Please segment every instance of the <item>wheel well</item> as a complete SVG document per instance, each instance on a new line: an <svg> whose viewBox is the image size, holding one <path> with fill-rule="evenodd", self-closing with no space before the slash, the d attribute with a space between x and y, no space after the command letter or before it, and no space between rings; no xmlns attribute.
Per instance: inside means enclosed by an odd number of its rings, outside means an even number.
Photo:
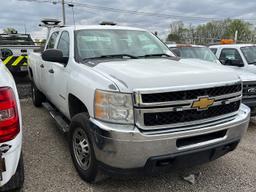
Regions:
<svg viewBox="0 0 256 192"><path fill-rule="evenodd" d="M71 119L74 115L75 115L82 112L88 112L87 108L86 107L82 101L75 96L71 94L70 93L68 98L69 104L69 111Z"/></svg>

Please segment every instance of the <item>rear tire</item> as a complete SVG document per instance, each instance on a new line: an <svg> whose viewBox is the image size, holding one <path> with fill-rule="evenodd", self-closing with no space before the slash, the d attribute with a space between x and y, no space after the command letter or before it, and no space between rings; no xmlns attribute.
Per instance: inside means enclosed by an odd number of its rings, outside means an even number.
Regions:
<svg viewBox="0 0 256 192"><path fill-rule="evenodd" d="M251 117L255 117L256 115L256 107L251 107Z"/></svg>
<svg viewBox="0 0 256 192"><path fill-rule="evenodd" d="M88 113L81 113L74 116L71 121L70 129L69 142L70 150L73 162L77 171L82 179L87 182L91 183L95 182L97 176L98 170L98 168L93 147L88 129L89 117Z"/></svg>
<svg viewBox="0 0 256 192"><path fill-rule="evenodd" d="M45 100L46 99L43 93L39 90L38 89L34 83L33 81L31 84L32 100L35 107L41 107L42 104Z"/></svg>
<svg viewBox="0 0 256 192"><path fill-rule="evenodd" d="M15 174L8 183L4 185L4 186L0 188L0 191L4 191L17 190L17 191L23 187L24 179L24 167L23 158L22 154L21 154L18 166Z"/></svg>

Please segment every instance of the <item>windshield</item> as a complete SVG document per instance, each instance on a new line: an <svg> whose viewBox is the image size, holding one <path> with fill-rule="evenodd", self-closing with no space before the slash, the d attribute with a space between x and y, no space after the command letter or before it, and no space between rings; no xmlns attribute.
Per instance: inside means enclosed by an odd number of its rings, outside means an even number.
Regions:
<svg viewBox="0 0 256 192"><path fill-rule="evenodd" d="M111 55L124 55L129 56L132 58L148 55L157 55L166 54L169 50L160 40L149 32L132 30L123 30L102 29L98 30L81 30L77 31L75 36L76 40L76 52L79 60L94 58L98 58L102 56Z"/></svg>
<svg viewBox="0 0 256 192"><path fill-rule="evenodd" d="M0 34L0 45L34 45L34 43L30 36L31 35L25 34Z"/></svg>
<svg viewBox="0 0 256 192"><path fill-rule="evenodd" d="M248 46L246 47L241 47L241 50L249 65L250 64L256 64L256 46Z"/></svg>
<svg viewBox="0 0 256 192"><path fill-rule="evenodd" d="M217 62L218 59L217 58L212 52L211 50L206 47L171 47L170 50L176 54L178 56L182 58L194 58L204 60L211 62Z"/></svg>

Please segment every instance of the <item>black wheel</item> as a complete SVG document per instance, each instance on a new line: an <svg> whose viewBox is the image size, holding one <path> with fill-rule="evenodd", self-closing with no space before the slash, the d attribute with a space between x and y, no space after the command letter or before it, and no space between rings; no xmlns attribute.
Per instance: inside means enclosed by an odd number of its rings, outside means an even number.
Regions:
<svg viewBox="0 0 256 192"><path fill-rule="evenodd" d="M98 172L97 163L93 147L91 140L90 135L87 128L88 126L89 117L88 113L81 113L76 115L72 118L70 128L69 143L71 155L76 169L83 180L90 183L95 181Z"/></svg>
<svg viewBox="0 0 256 192"><path fill-rule="evenodd" d="M39 91L35 84L32 82L31 83L31 90L32 100L35 107L40 107L45 100L45 97L43 93Z"/></svg>
<svg viewBox="0 0 256 192"><path fill-rule="evenodd" d="M255 117L256 115L256 107L251 107L251 117Z"/></svg>
<svg viewBox="0 0 256 192"><path fill-rule="evenodd" d="M0 191L6 191L15 190L17 191L23 187L24 179L24 169L23 158L22 153L21 155L17 169L15 174L8 183L4 185L4 186L0 188Z"/></svg>

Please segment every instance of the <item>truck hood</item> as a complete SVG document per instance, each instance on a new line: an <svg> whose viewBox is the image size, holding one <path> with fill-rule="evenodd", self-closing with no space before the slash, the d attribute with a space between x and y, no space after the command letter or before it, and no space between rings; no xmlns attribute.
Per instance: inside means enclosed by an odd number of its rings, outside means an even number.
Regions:
<svg viewBox="0 0 256 192"><path fill-rule="evenodd" d="M237 74L243 82L248 81L256 81L256 74L254 73L249 71L248 68L240 67L226 66L222 65L219 61L218 63L210 62L202 60L196 59L181 59L180 62L185 63L191 63L198 64L200 62L201 64L210 65L208 66L216 65L220 65L226 68L226 69L231 71Z"/></svg>
<svg viewBox="0 0 256 192"><path fill-rule="evenodd" d="M200 59L190 58L188 59L182 59L178 60L182 63L187 64L193 64L198 65L199 63L205 65L210 65L212 67L213 67L212 65L216 65L223 66L220 62L219 63L217 59L216 62L212 62Z"/></svg>
<svg viewBox="0 0 256 192"><path fill-rule="evenodd" d="M256 74L245 70L242 68L236 67L231 68L233 69L233 71L237 73L240 77L243 82L248 81L256 81Z"/></svg>
<svg viewBox="0 0 256 192"><path fill-rule="evenodd" d="M178 61L171 60L166 58L154 58L150 59L130 59L128 60L103 62L95 66L94 69L98 72L112 80L115 84L119 87L120 91L131 92L135 90L152 89L158 89L170 87L200 87L200 85L203 87L207 87L211 84L227 83L228 82L239 81L238 76L234 73L230 72L230 70L220 65L209 66L196 61L192 62L183 63Z"/></svg>

